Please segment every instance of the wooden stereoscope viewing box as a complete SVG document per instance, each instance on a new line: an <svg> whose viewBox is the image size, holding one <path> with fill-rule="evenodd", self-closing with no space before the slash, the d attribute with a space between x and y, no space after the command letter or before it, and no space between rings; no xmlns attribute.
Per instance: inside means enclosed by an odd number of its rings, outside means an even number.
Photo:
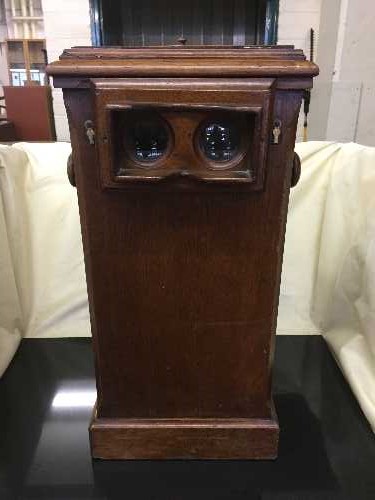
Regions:
<svg viewBox="0 0 375 500"><path fill-rule="evenodd" d="M62 87L69 121L73 153L68 166L69 179L77 187L80 212L97 380L97 402L90 428L92 455L101 458L272 458L277 456L279 429L271 394L271 374L289 190L298 180L300 165L294 150L297 122L304 90L310 88L318 67L306 60L302 52L289 46L263 47L186 47L150 48L72 48L47 68L57 87Z"/></svg>

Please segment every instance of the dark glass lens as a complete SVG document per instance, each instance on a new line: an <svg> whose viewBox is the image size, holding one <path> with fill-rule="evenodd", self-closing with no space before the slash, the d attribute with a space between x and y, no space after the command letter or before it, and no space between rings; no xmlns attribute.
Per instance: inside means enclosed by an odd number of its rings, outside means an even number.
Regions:
<svg viewBox="0 0 375 500"><path fill-rule="evenodd" d="M234 126L228 124L216 122L213 122L206 124L202 130L200 138L200 145L207 158L214 161L223 162L232 160L238 151L239 141L239 136L238 132Z"/></svg>
<svg viewBox="0 0 375 500"><path fill-rule="evenodd" d="M141 162L153 162L157 160L166 152L168 144L168 133L164 124L156 119L154 120L146 120L138 121L134 126L132 132L132 148L135 159Z"/></svg>

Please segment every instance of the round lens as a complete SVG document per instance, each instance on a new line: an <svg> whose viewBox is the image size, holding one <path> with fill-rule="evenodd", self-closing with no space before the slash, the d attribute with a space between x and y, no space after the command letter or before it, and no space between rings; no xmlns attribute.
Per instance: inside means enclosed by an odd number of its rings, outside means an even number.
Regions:
<svg viewBox="0 0 375 500"><path fill-rule="evenodd" d="M201 132L200 139L200 146L207 158L213 161L220 162L226 162L232 160L235 156L238 150L239 144L239 135L235 127L228 124L217 122L206 123Z"/></svg>
<svg viewBox="0 0 375 500"><path fill-rule="evenodd" d="M154 162L160 158L166 152L168 145L168 132L162 121L157 119L144 119L135 123L132 129L131 140L132 144L131 145L132 152L136 160L140 162Z"/></svg>

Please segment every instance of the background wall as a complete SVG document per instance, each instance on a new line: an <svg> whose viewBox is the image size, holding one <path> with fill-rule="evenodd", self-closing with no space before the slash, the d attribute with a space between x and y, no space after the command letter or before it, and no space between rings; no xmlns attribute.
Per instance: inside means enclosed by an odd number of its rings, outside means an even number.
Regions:
<svg viewBox="0 0 375 500"><path fill-rule="evenodd" d="M322 0L280 0L279 11L278 44L291 44L304 50L306 55L309 55L310 50L310 46L309 42L310 38L309 33L310 27L315 30L318 38L321 6Z"/></svg>
<svg viewBox="0 0 375 500"><path fill-rule="evenodd" d="M372 50L375 21L375 2L371 0L323 0L321 14L317 61L320 67L321 73L317 80L312 100L311 126L310 131L311 136L317 139L338 140L344 142L352 141L371 146L375 146L375 123L373 118L375 114L375 64Z"/></svg>
<svg viewBox="0 0 375 500"><path fill-rule="evenodd" d="M5 2L2 9L0 4L0 86L9 84L9 74L8 70L6 54L5 39L8 38L8 32L6 15Z"/></svg>
<svg viewBox="0 0 375 500"><path fill-rule="evenodd" d="M44 29L42 5L42 0L10 0L0 0L0 87L10 84L7 55L6 42L7 39L22 38L30 38L35 39L44 38Z"/></svg>
<svg viewBox="0 0 375 500"><path fill-rule="evenodd" d="M298 48L303 49L308 58L310 55L310 29L313 28L315 32L315 40L319 40L319 31L322 3L328 0L280 0L279 7L278 44L291 44ZM303 124L304 116L301 110L297 133L297 141L303 141ZM316 61L317 55L317 43L316 45L314 61ZM318 79L314 79L314 85L317 80Z"/></svg>
<svg viewBox="0 0 375 500"><path fill-rule="evenodd" d="M49 63L57 59L65 48L69 48L76 45L91 45L91 33L89 7L89 0L42 0L44 14L46 45ZM53 102L56 130L58 140L63 141L70 141L68 124L62 96L62 89L53 89Z"/></svg>

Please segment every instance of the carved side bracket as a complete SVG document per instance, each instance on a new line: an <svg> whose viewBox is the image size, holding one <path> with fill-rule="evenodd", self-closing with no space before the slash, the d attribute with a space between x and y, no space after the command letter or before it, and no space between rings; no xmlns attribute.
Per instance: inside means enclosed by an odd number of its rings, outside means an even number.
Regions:
<svg viewBox="0 0 375 500"><path fill-rule="evenodd" d="M300 178L301 172L301 162L299 157L297 153L294 153L293 161L292 174L291 183L291 187L295 187L298 182Z"/></svg>
<svg viewBox="0 0 375 500"><path fill-rule="evenodd" d="M76 187L75 174L74 169L74 165L72 157L72 154L70 154L67 163L67 173L69 181L72 186Z"/></svg>

